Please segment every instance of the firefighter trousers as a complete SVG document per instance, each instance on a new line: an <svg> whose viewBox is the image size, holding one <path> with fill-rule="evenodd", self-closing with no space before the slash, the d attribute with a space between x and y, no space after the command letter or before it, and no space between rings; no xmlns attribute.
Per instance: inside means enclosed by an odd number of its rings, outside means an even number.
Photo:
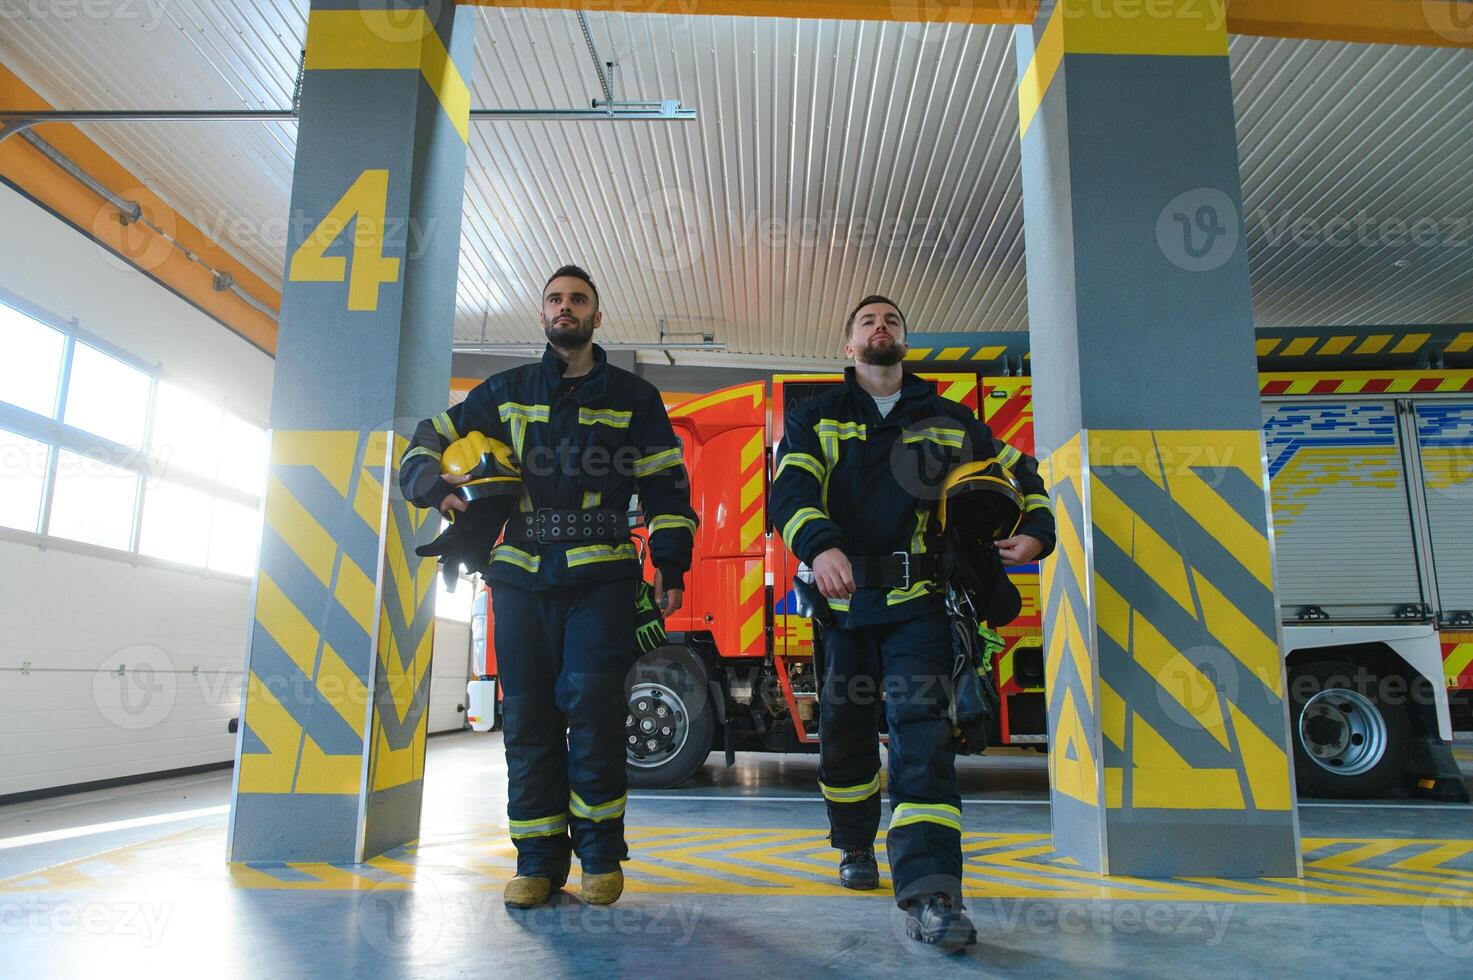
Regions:
<svg viewBox="0 0 1473 980"><path fill-rule="evenodd" d="M872 849L880 822L880 761L878 727L883 709L888 729L888 788L892 811L886 844L896 898L902 907L919 896L942 892L959 901L961 877L960 812L948 694L952 656L950 626L946 613L937 611L902 623L823 631L821 638L824 675L820 698L820 786L826 801L833 846L841 850Z"/></svg>
<svg viewBox="0 0 1473 980"><path fill-rule="evenodd" d="M606 873L628 859L623 820L627 794L624 739L626 673L634 659L634 580L531 591L497 583L492 586L495 649L503 699L503 730L508 772L508 819L517 854L517 874L545 875L560 883L571 850L577 853L585 873Z"/></svg>

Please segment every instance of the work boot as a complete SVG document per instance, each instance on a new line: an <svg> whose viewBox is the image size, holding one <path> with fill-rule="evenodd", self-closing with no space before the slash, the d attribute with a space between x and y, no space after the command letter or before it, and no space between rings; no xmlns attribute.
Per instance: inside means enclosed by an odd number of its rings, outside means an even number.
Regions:
<svg viewBox="0 0 1473 980"><path fill-rule="evenodd" d="M586 871L582 874L581 895L584 902L591 905L603 906L612 904L621 896L624 885L622 870L617 868L612 871L604 873L590 873Z"/></svg>
<svg viewBox="0 0 1473 980"><path fill-rule="evenodd" d="M871 849L860 849L856 850L845 850L842 855L839 871L840 884L847 888L859 890L873 890L879 886L879 875L875 852Z"/></svg>
<svg viewBox="0 0 1473 980"><path fill-rule="evenodd" d="M560 875L555 878L545 875L532 874L528 875L519 874L508 881L504 889L504 904L509 908L525 909L534 907L547 903L554 892L561 889L566 882L571 863L571 854L564 859Z"/></svg>
<svg viewBox="0 0 1473 980"><path fill-rule="evenodd" d="M518 875L508 881L504 889L504 904L509 908L526 909L542 905L548 901L552 893L551 880L545 876Z"/></svg>
<svg viewBox="0 0 1473 980"><path fill-rule="evenodd" d="M944 894L935 894L915 901L906 907L906 931L909 938L928 944L938 945L950 954L976 942L976 931L959 902Z"/></svg>

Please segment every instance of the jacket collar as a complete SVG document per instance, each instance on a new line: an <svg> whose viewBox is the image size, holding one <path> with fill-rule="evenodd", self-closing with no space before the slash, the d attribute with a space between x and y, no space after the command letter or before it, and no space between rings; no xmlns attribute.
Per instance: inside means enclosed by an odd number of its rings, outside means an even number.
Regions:
<svg viewBox="0 0 1473 980"><path fill-rule="evenodd" d="M585 379L578 388L577 401L585 404L602 395L606 386L606 373L607 356L604 350L596 343L592 345L593 365ZM561 383L568 364L557 355L550 344L545 347L541 362L542 373L549 386L555 388Z"/></svg>
<svg viewBox="0 0 1473 980"><path fill-rule="evenodd" d="M917 399L924 399L935 392L933 385L909 371L903 371L900 392L900 398L890 415L881 420L873 397L858 381L855 367L845 367L844 376L845 383L861 413L874 416L877 421L897 420L902 407L914 404Z"/></svg>

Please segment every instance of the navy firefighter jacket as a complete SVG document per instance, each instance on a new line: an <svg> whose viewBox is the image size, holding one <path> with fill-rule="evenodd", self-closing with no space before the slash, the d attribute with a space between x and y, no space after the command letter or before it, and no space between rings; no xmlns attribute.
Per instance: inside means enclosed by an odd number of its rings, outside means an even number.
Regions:
<svg viewBox="0 0 1473 980"><path fill-rule="evenodd" d="M884 418L871 395L859 385L852 367L845 370L845 383L814 399L787 409L771 495L773 524L794 554L809 567L818 554L837 546L848 556L882 556L901 551L916 555L935 551L939 529L931 522L945 476L959 464L994 457L1012 471L1025 497L1023 519L1016 533L1039 538L1047 556L1055 545L1054 516L1034 458L1000 441L963 406L942 397L933 384L906 372L898 401ZM905 621L945 607L936 581L921 580L904 589L861 588L848 600L828 600L839 626L852 628Z"/></svg>
<svg viewBox="0 0 1473 980"><path fill-rule="evenodd" d="M476 430L511 447L522 474L523 491L518 510L608 508L625 510L637 492L649 533L650 556L666 587L682 587L690 564L697 519L689 504L689 485L680 447L656 387L634 374L607 363L606 353L595 343L593 370L581 378L564 379L565 363L548 347L540 361L491 376L446 412L420 422L401 462L400 482L407 499L418 507L435 508L453 488L440 476L440 457L448 444ZM641 576L640 563L632 541L579 544L575 542L500 544L491 551L488 580L528 589L586 584Z"/></svg>

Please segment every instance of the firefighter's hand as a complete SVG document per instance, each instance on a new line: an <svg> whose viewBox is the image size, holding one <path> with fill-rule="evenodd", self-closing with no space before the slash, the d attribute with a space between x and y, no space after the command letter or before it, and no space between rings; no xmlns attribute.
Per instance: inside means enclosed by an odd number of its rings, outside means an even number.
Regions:
<svg viewBox="0 0 1473 980"><path fill-rule="evenodd" d="M654 585L655 602L660 608L663 616L670 616L681 608L683 599L683 588L664 589L661 573L657 570L655 574Z"/></svg>
<svg viewBox="0 0 1473 980"><path fill-rule="evenodd" d="M463 512L467 512L468 506L465 500L455 493L450 493L439 503L439 510L443 513L453 510ZM467 474L444 474L445 481L453 486L458 486L469 481L471 477Z"/></svg>
<svg viewBox="0 0 1473 980"><path fill-rule="evenodd" d="M848 599L856 589L851 563L841 549L836 547L826 550L815 557L812 567L816 583L824 597L832 599Z"/></svg>
<svg viewBox="0 0 1473 980"><path fill-rule="evenodd" d="M1043 544L1040 540L1028 535L1018 535L994 542L1004 565L1020 565L1029 563L1043 552Z"/></svg>

